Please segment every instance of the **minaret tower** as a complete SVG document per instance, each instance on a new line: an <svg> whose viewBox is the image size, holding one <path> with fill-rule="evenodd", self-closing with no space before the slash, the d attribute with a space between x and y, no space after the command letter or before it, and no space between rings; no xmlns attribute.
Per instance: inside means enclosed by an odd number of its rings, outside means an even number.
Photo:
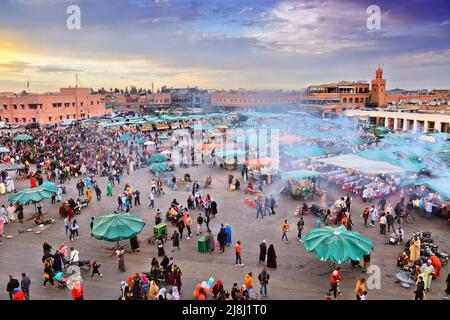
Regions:
<svg viewBox="0 0 450 320"><path fill-rule="evenodd" d="M376 70L376 76L374 80L372 80L371 85L371 93L370 102L374 104L376 104L380 107L382 107L386 106L386 95L385 91L386 87L386 80L382 78L383 74L383 71L380 65Z"/></svg>

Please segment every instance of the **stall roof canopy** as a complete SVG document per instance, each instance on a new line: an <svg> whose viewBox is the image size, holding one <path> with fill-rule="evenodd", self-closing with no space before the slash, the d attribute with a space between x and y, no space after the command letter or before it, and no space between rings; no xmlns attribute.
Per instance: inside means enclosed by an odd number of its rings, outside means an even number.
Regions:
<svg viewBox="0 0 450 320"><path fill-rule="evenodd" d="M365 174L401 173L405 171L403 168L397 167L387 162L383 161L376 161L363 158L359 156L353 155L342 155L338 156L324 159L319 159L316 161L348 169L352 169L358 172Z"/></svg>
<svg viewBox="0 0 450 320"><path fill-rule="evenodd" d="M323 149L316 145L312 146L291 147L283 149L285 150L283 151L291 154L295 157L299 158L310 157L314 157L326 155Z"/></svg>
<svg viewBox="0 0 450 320"><path fill-rule="evenodd" d="M283 178L292 179L296 180L307 179L315 177L319 177L321 174L322 173L312 171L304 170L295 170L291 171L283 172L282 175Z"/></svg>

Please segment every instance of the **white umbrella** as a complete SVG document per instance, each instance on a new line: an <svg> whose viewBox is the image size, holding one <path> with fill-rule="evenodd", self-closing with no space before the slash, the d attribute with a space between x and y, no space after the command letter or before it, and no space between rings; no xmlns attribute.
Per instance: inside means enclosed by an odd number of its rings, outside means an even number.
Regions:
<svg viewBox="0 0 450 320"><path fill-rule="evenodd" d="M171 151L169 150L165 150L161 152L161 154L166 155L172 154L171 153Z"/></svg>
<svg viewBox="0 0 450 320"><path fill-rule="evenodd" d="M10 150L6 147L0 147L0 153L10 153Z"/></svg>
<svg viewBox="0 0 450 320"><path fill-rule="evenodd" d="M155 142L151 141L148 141L143 144L147 146L151 146L155 145Z"/></svg>

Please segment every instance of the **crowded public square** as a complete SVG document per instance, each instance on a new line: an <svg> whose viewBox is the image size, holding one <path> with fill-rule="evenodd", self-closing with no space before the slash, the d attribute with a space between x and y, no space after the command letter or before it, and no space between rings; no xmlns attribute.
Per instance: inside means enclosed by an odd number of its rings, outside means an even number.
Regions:
<svg viewBox="0 0 450 320"><path fill-rule="evenodd" d="M443 300L449 295L448 253L450 248L448 209L449 201L448 134L396 133L381 127L367 127L345 116L326 119L309 115L262 112L223 112L192 115L132 116L101 117L79 121L68 126L48 126L37 130L9 129L1 132L0 247L1 299L60 300L337 300Z"/></svg>

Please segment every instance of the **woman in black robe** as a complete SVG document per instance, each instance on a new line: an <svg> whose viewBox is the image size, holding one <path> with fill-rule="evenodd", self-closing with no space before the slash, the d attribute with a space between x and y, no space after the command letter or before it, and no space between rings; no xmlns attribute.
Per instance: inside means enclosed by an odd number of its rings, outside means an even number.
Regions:
<svg viewBox="0 0 450 320"><path fill-rule="evenodd" d="M162 239L158 240L157 249L158 247L158 257L163 257L165 255L164 244L162 240L160 240Z"/></svg>
<svg viewBox="0 0 450 320"><path fill-rule="evenodd" d="M259 258L259 262L264 264L266 261L267 247L265 242L267 242L264 239L263 241L260 245L260 251Z"/></svg>
<svg viewBox="0 0 450 320"><path fill-rule="evenodd" d="M276 262L277 257L275 252L273 244L271 244L268 249L267 258L267 267L275 269L277 268L277 260Z"/></svg>
<svg viewBox="0 0 450 320"><path fill-rule="evenodd" d="M134 252L138 251L137 252L141 251L139 249L139 241L137 236L136 236L132 238L130 238L130 245L133 252Z"/></svg>

